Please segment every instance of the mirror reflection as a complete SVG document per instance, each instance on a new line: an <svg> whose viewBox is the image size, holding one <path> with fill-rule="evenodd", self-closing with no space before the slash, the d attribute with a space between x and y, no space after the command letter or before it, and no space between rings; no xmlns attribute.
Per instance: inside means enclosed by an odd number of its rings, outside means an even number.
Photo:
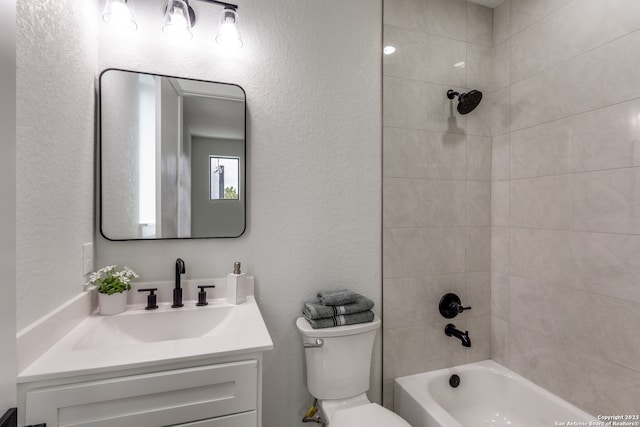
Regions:
<svg viewBox="0 0 640 427"><path fill-rule="evenodd" d="M224 237L239 237L245 230L245 149L245 93L238 85L202 81L110 69L100 75L100 111L101 127L100 150L100 216L101 232L106 239L116 240Z"/></svg>

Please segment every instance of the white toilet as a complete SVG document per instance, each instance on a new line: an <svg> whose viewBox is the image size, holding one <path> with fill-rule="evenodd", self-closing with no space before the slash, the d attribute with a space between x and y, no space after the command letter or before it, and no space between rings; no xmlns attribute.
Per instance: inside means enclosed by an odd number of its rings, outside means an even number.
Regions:
<svg viewBox="0 0 640 427"><path fill-rule="evenodd" d="M319 407L323 420L327 423L327 427L412 427L406 421L396 414L368 400L366 392L369 388L371 358L374 340L381 323L377 316L372 322L360 324L319 329L313 329L304 317L299 317L296 322L297 327L303 336L306 357L307 385L310 393L319 400Z"/></svg>

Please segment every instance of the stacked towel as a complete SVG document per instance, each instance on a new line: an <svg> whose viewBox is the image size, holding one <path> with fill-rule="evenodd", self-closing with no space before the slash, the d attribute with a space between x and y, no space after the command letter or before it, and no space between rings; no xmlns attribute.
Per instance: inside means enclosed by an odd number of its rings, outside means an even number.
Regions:
<svg viewBox="0 0 640 427"><path fill-rule="evenodd" d="M318 292L317 296L320 303L324 305L333 306L340 306L345 304L354 303L359 295L354 292L347 289L342 290L328 291L322 291Z"/></svg>
<svg viewBox="0 0 640 427"><path fill-rule="evenodd" d="M370 299L347 289L335 291L324 291L318 293L318 301L312 301L304 303L303 314L314 329L371 322L374 318L374 314L371 310L375 304Z"/></svg>
<svg viewBox="0 0 640 427"><path fill-rule="evenodd" d="M374 317L374 312L370 311L361 312L347 315L342 315L334 317L317 319L311 319L307 318L313 329L325 328L337 326L352 325L352 324L367 323L373 321Z"/></svg>
<svg viewBox="0 0 640 427"><path fill-rule="evenodd" d="M341 305L327 305L313 301L304 303L303 314L308 319L318 319L334 317L341 315L348 315L356 313L365 312L372 309L374 305L373 301L368 298L358 294L354 294L356 295L354 302Z"/></svg>

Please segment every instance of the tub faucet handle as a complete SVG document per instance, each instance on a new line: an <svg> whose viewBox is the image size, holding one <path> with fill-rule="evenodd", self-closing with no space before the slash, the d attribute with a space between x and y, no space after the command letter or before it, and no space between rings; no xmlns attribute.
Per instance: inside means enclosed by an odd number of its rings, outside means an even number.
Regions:
<svg viewBox="0 0 640 427"><path fill-rule="evenodd" d="M441 299L439 303L439 310L442 316L449 319L454 317L466 310L472 309L470 306L466 307L463 306L459 297L455 294L451 293L446 293Z"/></svg>

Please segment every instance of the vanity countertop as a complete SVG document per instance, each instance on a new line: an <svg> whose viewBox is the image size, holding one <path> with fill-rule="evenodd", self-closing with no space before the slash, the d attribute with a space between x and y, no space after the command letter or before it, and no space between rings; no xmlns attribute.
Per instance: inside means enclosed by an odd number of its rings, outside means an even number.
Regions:
<svg viewBox="0 0 640 427"><path fill-rule="evenodd" d="M112 316L102 316L96 312L81 322L40 357L22 371L16 380L21 383L81 375L93 374L172 363L266 351L273 349L273 344L257 304L253 296L249 296L244 303L237 305L228 304L223 298L212 299L206 307L195 307L195 301L185 301L185 307L173 309L168 303L160 304L158 310L146 311L143 304L130 306L124 313Z"/></svg>

